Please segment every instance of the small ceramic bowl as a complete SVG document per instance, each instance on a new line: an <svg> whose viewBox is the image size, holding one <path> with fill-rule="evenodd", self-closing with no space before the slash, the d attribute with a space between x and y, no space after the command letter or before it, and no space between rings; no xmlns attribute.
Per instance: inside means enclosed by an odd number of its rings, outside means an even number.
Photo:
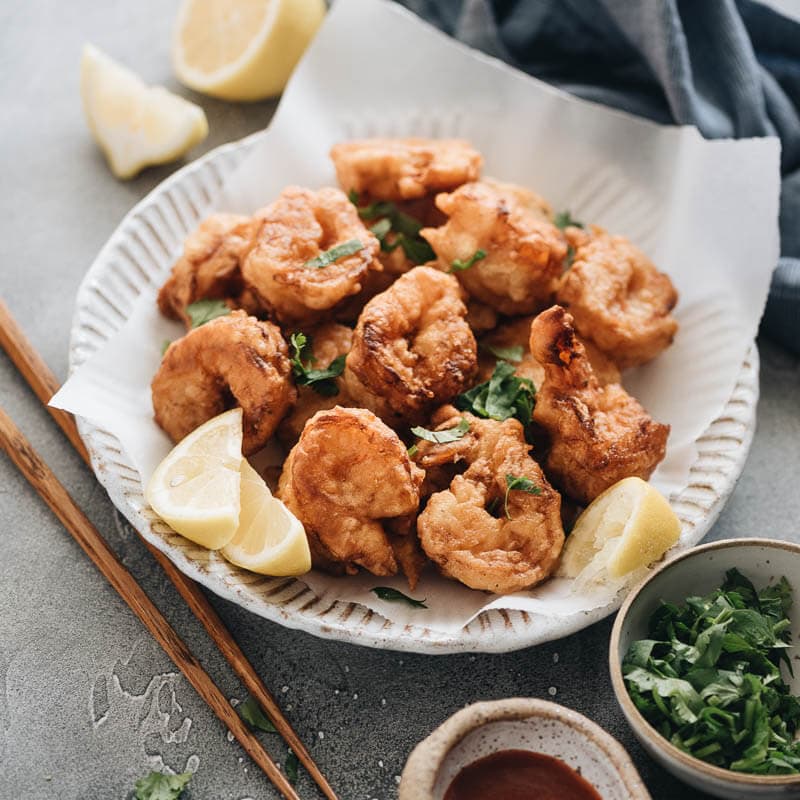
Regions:
<svg viewBox="0 0 800 800"><path fill-rule="evenodd" d="M399 789L399 800L441 800L454 777L466 766L497 751L512 749L534 751L559 758L577 771L596 788L604 800L650 800L650 796L623 747L611 736L585 717L560 705L537 699L518 698L473 704L453 715L414 749L403 771Z"/></svg>
<svg viewBox="0 0 800 800"><path fill-rule="evenodd" d="M710 765L683 752L658 733L638 711L628 694L623 679L621 665L631 642L647 637L647 621L662 600L680 603L688 596L707 594L720 586L728 569L735 567L759 587L785 576L798 596L800 592L800 545L778 540L750 538L720 541L701 546L679 555L660 566L631 592L622 606L613 627L610 645L610 671L615 694L633 731L648 753L675 776L696 788L720 798L743 800L800 798L800 775L774 776L758 776L739 773ZM800 631L800 599L790 613L794 642ZM795 665L794 678L784 673L793 693L800 694L800 669ZM800 661L800 655L793 654L793 661Z"/></svg>

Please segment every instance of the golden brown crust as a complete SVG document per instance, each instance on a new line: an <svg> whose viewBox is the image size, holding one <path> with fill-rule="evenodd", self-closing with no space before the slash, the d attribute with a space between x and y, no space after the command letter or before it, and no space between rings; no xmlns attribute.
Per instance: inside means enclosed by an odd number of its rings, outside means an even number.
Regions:
<svg viewBox="0 0 800 800"><path fill-rule="evenodd" d="M288 324L312 324L323 319L350 297L360 292L369 273L383 270L378 260L379 242L361 221L354 206L339 189L324 188L316 192L298 187L287 187L273 204L257 212L254 244L242 262L242 274L247 285L258 299L280 322ZM323 267L307 266L308 262L327 250L353 240L358 240L364 247Z"/></svg>
<svg viewBox="0 0 800 800"><path fill-rule="evenodd" d="M459 440L444 445L421 441L414 459L427 469L463 461L467 470L454 476L448 488L432 494L417 523L419 538L425 552L439 567L442 573L472 588L501 593L507 593L529 588L548 577L555 568L563 546L564 536L560 513L560 496L549 484L539 466L529 454L531 447L525 440L522 425L512 418L503 422L484 420L446 406L433 417L437 429L453 428L462 418L470 423L469 431ZM508 475L529 480L537 488L538 495L514 489L506 494ZM508 515L505 509L506 495L508 499Z"/></svg>
<svg viewBox="0 0 800 800"><path fill-rule="evenodd" d="M637 476L647 480L665 454L669 426L655 422L640 404L617 383L600 386L573 326L571 317L561 306L553 306L536 317L531 327L530 350L545 370L545 380L537 393L533 419L547 431L552 442L544 467L551 479L573 498L587 504L603 491L624 477Z"/></svg>
<svg viewBox="0 0 800 800"><path fill-rule="evenodd" d="M285 464L277 493L304 525L313 545L315 564L325 569L340 563L348 573L360 566L377 575L395 575L398 567L386 520L415 514L419 504L419 489L424 473L410 461L405 447L395 433L370 412L364 409L337 407L316 413L308 422Z"/></svg>
<svg viewBox="0 0 800 800"><path fill-rule="evenodd" d="M518 192L509 190L505 185L482 181L463 185L453 193L437 195L437 205L448 217L447 224L437 228L425 228L420 233L430 244L437 256L440 268L448 272L456 261L466 262L480 250L486 255L470 267L455 273L470 295L504 314L515 315L534 313L549 302L556 287L567 251L567 244L563 235L534 203L533 207L522 202Z"/></svg>
<svg viewBox="0 0 800 800"><path fill-rule="evenodd" d="M424 421L433 408L450 400L466 388L475 373L477 361L477 349L474 337L465 320L466 309L460 298L458 285L455 279L429 267L417 267L400 277L389 289L375 297L364 307L355 330L352 349L347 357L344 376L348 395L354 402L373 411L391 426Z"/></svg>
<svg viewBox="0 0 800 800"><path fill-rule="evenodd" d="M241 311L234 311L230 315L217 318L190 332L170 345L151 384L152 398L156 422L176 443L203 423L230 407L232 400L243 409L243 453L250 454L263 447L295 399L296 391L291 379L291 370L286 344L278 328L269 322L261 322Z"/></svg>
<svg viewBox="0 0 800 800"><path fill-rule="evenodd" d="M242 308L251 313L257 313L261 307L244 285L240 269L241 260L249 247L252 239L254 224L252 218L233 214L214 214L205 219L185 241L183 254L173 266L170 276L160 290L157 302L162 314L170 318L182 320L189 326L191 321L186 311L187 306L201 299L210 298L227 300L232 308Z"/></svg>
<svg viewBox="0 0 800 800"><path fill-rule="evenodd" d="M330 154L335 166L339 183L346 192L355 191L360 195L383 200L412 200L439 191L450 190L464 183L479 178L483 158L467 141L454 139L426 139L422 138L390 139L376 138L350 141L334 145Z"/></svg>
<svg viewBox="0 0 800 800"><path fill-rule="evenodd" d="M660 272L644 254L624 237L609 235L597 227L590 235L584 235L577 247L572 265L563 275L556 296L556 301L571 312L577 330L585 338L590 338L597 347L622 368L643 364L651 360L671 344L679 326L670 313L677 303L678 294L668 276Z"/></svg>

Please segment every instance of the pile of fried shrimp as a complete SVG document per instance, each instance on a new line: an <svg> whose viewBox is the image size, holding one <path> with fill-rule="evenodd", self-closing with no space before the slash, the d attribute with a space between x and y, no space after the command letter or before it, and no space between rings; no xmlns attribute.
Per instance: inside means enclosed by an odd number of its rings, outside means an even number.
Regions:
<svg viewBox="0 0 800 800"><path fill-rule="evenodd" d="M291 185L251 217L220 213L207 218L188 239L157 299L162 314L186 322L187 334L169 345L151 387L156 422L176 442L204 422L234 405L243 408L245 456L276 440L286 454L275 492L305 526L315 567L336 574L405 575L412 589L426 565L474 589L506 594L535 586L556 570L565 539L564 528L584 506L616 482L632 475L647 480L664 456L670 426L656 422L622 386L622 371L651 361L674 340L677 293L670 280L629 240L555 211L530 189L481 177L483 158L467 141L436 139L369 139L339 143L330 151L340 188L309 189ZM222 307L221 315L195 328L191 307L212 300Z"/></svg>

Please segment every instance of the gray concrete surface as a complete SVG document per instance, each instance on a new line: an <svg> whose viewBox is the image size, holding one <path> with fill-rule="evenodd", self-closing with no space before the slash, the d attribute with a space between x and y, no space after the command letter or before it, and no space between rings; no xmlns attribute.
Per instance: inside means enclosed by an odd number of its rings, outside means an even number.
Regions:
<svg viewBox="0 0 800 800"><path fill-rule="evenodd" d="M0 800L75 800L129 797L135 779L155 766L197 770L187 797L197 800L264 800L278 796L264 779L6 459L0 458ZM115 182L87 134L80 109L77 74L81 43L89 39L153 80L174 87L167 53L175 4L153 0L110 3L34 1L0 5L0 146L4 171L0 201L0 286L2 295L52 369L64 377L72 303L79 283L94 255L129 207L172 171L172 167L152 170L130 183ZM554 699L589 716L624 742L657 800L700 798L655 767L634 741L613 698L605 663L610 620L561 641L508 655L412 656L345 646L287 630L213 597L214 603L345 800L395 797L397 780L411 747L451 713L472 701L519 695ZM767 342L762 342L762 390L758 432L744 473L711 538L751 534L800 539L797 475L800 464L800 363ZM150 557L4 357L0 356L0 400L231 698L244 696L229 669ZM264 127L274 105L235 107L200 98L210 120L211 136L196 153ZM266 745L282 762L286 749L275 737L263 736ZM307 776L301 775L298 789L304 798L318 796Z"/></svg>

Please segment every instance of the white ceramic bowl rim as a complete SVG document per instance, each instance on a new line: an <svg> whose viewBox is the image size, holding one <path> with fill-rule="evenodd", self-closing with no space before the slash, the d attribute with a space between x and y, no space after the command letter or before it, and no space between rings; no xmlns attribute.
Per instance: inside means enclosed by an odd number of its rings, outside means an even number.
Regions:
<svg viewBox="0 0 800 800"><path fill-rule="evenodd" d="M800 556L800 545L787 541L764 538L749 537L738 539L725 539L699 546L679 554L659 566L634 587L622 605L615 620L610 640L609 665L613 688L618 701L629 720L633 718L641 726L651 733L650 738L654 746L662 749L689 770L704 773L708 776L720 780L745 785L795 786L800 785L800 774L788 775L756 775L734 771L715 766L689 755L671 743L654 728L642 715L631 699L624 684L619 653L619 644L623 625L628 612L643 589L654 579L680 562L706 552L744 546L753 546L787 550Z"/></svg>
<svg viewBox="0 0 800 800"><path fill-rule="evenodd" d="M649 796L643 782L625 749L617 740L598 725L580 713L555 703L535 698L511 698L502 700L478 702L458 711L415 747L406 765L403 778L407 780L406 773L413 773L415 784L432 792L439 772L449 752L473 731L489 723L500 721L523 720L534 717L558 720L572 728L591 741L605 753L631 797L640 800L648 800Z"/></svg>

